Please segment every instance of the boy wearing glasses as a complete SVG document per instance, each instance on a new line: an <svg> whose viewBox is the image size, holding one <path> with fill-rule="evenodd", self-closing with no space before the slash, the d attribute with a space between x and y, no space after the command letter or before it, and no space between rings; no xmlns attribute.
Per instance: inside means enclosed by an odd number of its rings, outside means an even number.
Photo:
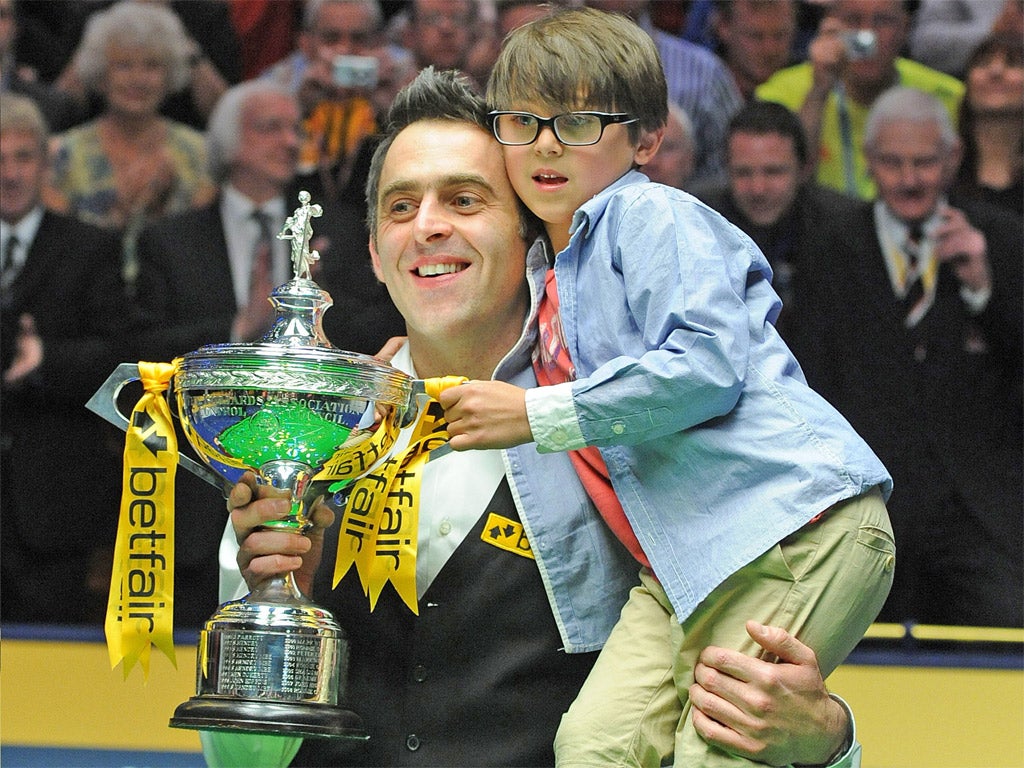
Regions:
<svg viewBox="0 0 1024 768"><path fill-rule="evenodd" d="M700 737L720 726L690 709L690 691L700 650L710 645L754 653L758 646L739 629L749 617L788 628L814 649L826 675L844 659L878 613L891 585L895 551L884 501L892 488L888 472L843 418L807 386L798 365L772 325L780 306L765 257L745 235L686 193L649 182L635 170L656 153L667 117L666 85L657 52L650 38L627 18L579 8L535 21L511 33L491 74L492 130L503 147L511 185L542 224L554 257L538 312L539 337L533 361L541 387L525 390L498 381L469 382L442 395L453 449L500 448L535 441L540 451L567 450L598 510L641 565L640 579L580 695L563 719L554 747L559 766L657 765L674 752L676 766L738 765L748 761L711 747ZM796 762L854 765L858 750L842 749L827 762L820 753Z"/></svg>

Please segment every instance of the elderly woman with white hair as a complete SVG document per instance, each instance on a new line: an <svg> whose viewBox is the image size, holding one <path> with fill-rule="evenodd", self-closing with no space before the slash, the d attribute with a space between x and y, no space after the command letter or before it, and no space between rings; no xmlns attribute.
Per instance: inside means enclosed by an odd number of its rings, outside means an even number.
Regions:
<svg viewBox="0 0 1024 768"><path fill-rule="evenodd" d="M85 85L103 98L104 107L99 116L54 138L53 204L94 224L124 231L125 276L130 282L134 277L134 242L140 229L148 222L165 214L185 210L209 200L214 190L206 171L206 150L202 133L160 115L159 108L167 95L187 83L192 46L176 14L158 5L126 0L90 17L76 59L76 68Z"/></svg>

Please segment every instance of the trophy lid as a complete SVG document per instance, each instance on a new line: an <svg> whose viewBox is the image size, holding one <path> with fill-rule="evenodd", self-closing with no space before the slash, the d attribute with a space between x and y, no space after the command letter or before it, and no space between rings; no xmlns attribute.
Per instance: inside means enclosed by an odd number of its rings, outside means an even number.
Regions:
<svg viewBox="0 0 1024 768"><path fill-rule="evenodd" d="M272 291L269 299L276 311L275 323L259 342L206 345L183 356L175 386L184 389L229 388L244 389L267 389L314 393L330 393L404 406L409 402L413 386L411 377L371 356L337 349L326 337L322 327L322 315L332 304L331 296L311 279L311 265L320 258L318 251L308 249L313 232L311 219L322 215L321 205L311 204L309 192L301 191L299 195L300 206L287 219L277 239L291 240L291 255L294 277Z"/></svg>

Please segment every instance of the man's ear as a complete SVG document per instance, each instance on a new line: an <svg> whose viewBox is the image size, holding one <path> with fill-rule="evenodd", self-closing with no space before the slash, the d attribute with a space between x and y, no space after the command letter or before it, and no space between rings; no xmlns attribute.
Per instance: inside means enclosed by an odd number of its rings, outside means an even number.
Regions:
<svg viewBox="0 0 1024 768"><path fill-rule="evenodd" d="M369 239L369 249L373 271L378 281L382 283L384 282L380 263L380 259L375 246L375 239L372 235Z"/></svg>
<svg viewBox="0 0 1024 768"><path fill-rule="evenodd" d="M662 126L653 131L642 131L639 142L634 152L634 164L641 166L646 164L654 157L664 138L665 127Z"/></svg>

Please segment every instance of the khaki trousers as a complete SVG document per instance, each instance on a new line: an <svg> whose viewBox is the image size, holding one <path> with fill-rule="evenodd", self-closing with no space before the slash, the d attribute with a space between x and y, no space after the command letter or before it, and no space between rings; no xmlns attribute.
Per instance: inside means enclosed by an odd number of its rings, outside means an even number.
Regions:
<svg viewBox="0 0 1024 768"><path fill-rule="evenodd" d="M756 656L762 651L745 632L745 622L750 619L787 629L816 652L823 678L845 659L878 614L891 587L895 557L893 533L882 496L876 489L830 507L820 520L808 524L729 577L680 625L661 586L648 572L641 572L641 585L633 589L621 615L582 690L562 720L554 745L558 768L609 768L613 766L659 766L674 754L674 765L683 768L755 765L707 745L693 729L688 693L699 653L709 645L735 649Z"/></svg>

